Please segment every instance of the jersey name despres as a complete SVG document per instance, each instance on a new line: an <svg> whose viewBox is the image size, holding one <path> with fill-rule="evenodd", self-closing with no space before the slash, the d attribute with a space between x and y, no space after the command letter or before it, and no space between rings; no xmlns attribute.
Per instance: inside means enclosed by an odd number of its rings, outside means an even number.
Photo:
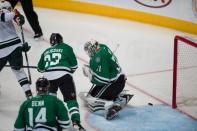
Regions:
<svg viewBox="0 0 197 131"><path fill-rule="evenodd" d="M51 53L62 53L63 51L63 49L51 49L47 51L44 53L44 57L45 56Z"/></svg>
<svg viewBox="0 0 197 131"><path fill-rule="evenodd" d="M44 101L43 100L41 101L32 101L32 107L44 106Z"/></svg>

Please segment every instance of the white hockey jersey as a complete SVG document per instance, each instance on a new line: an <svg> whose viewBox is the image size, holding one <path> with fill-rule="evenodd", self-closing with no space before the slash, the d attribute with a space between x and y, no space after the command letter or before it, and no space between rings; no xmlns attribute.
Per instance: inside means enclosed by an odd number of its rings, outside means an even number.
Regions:
<svg viewBox="0 0 197 131"><path fill-rule="evenodd" d="M4 9L0 10L0 58L6 57L7 56L14 51L17 47L21 46L21 41L17 34L13 23L13 19L15 15L14 12L10 12L7 10Z"/></svg>

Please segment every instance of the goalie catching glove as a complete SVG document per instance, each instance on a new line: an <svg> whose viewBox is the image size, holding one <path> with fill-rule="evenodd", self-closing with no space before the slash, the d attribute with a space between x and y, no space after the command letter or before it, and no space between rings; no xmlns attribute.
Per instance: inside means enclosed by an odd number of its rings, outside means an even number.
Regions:
<svg viewBox="0 0 197 131"><path fill-rule="evenodd" d="M83 71L84 76L88 77L90 80L91 82L92 78L92 72L89 66L87 65L83 65L82 69Z"/></svg>

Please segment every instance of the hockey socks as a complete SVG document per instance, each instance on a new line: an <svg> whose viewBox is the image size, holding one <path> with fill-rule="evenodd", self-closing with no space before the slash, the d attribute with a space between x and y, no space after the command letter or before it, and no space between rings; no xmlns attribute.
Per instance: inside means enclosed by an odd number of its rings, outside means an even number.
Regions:
<svg viewBox="0 0 197 131"><path fill-rule="evenodd" d="M80 116L79 111L78 104L76 100L69 100L71 101L67 101L67 105L69 113L71 117L71 120L74 121L79 121L80 123Z"/></svg>

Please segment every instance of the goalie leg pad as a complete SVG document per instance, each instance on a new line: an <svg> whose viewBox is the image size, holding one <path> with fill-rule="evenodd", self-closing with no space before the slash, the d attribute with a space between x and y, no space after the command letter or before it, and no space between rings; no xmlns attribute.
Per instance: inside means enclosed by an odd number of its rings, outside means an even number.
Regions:
<svg viewBox="0 0 197 131"><path fill-rule="evenodd" d="M117 112L119 111L121 107L117 104L112 101L108 101L103 99L99 99L91 96L89 94L86 98L86 100L88 104L88 106L91 112L93 112L98 115L102 115L107 119L111 119L116 116ZM117 107L119 108L116 108Z"/></svg>

